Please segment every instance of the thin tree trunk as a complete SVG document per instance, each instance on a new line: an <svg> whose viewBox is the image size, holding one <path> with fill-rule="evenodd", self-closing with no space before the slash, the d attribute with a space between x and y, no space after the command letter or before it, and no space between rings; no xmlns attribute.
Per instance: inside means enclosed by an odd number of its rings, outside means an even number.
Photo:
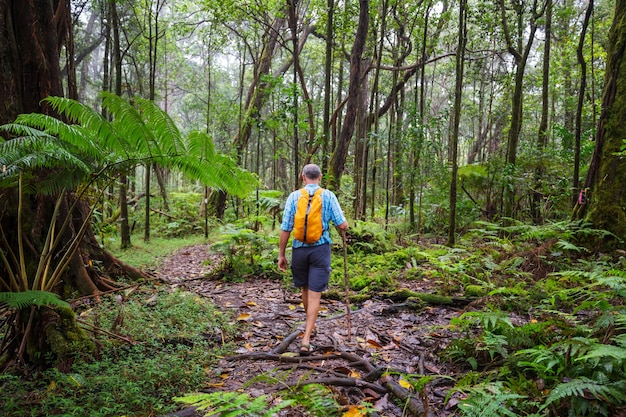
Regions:
<svg viewBox="0 0 626 417"><path fill-rule="evenodd" d="M504 197L504 217L508 218L513 217L515 197L515 170L517 154L517 150L523 118L523 85L525 70L537 28L536 20L542 15L535 10L532 11L532 17L530 17L530 25L527 42L524 48L522 48L522 33L523 4L515 5L518 20L517 35L517 41L515 46L510 33L506 15L506 11L504 0L500 0L501 17L502 25L509 53L514 57L516 65L516 70L514 82L514 89L511 104L511 119L508 138L506 156L506 168L509 184L505 184Z"/></svg>
<svg viewBox="0 0 626 417"><path fill-rule="evenodd" d="M330 173L329 184L329 188L337 190L340 188L342 174L344 170L349 147L354 132L361 91L361 61L366 42L369 23L369 0L359 0L359 21L352 50L350 57L350 77L346 109L346 113L342 127L341 132L331 158L329 169Z"/></svg>
<svg viewBox="0 0 626 417"><path fill-rule="evenodd" d="M575 121L575 139L574 160L573 189L572 202L574 206L578 200L580 192L580 157L581 147L582 125L582 112L584 105L587 80L587 67L583 52L587 28L594 8L594 0L590 0L586 12L582 27L577 50L577 57L580 68L581 77L580 82L580 87L578 93L578 100Z"/></svg>
<svg viewBox="0 0 626 417"><path fill-rule="evenodd" d="M542 110L538 133L537 150L538 166L535 171L534 188L532 193L531 214L535 224L541 224L543 220L541 207L543 199L542 186L543 177L545 174L543 155L548 142L549 134L548 126L549 110L549 91L550 69L551 34L552 24L552 0L547 0L545 26L545 37L542 75Z"/></svg>
<svg viewBox="0 0 626 417"><path fill-rule="evenodd" d="M324 98L323 120L323 124L322 128L323 132L322 157L322 161L321 165L323 174L326 172L328 165L328 153L330 142L330 108L332 100L331 80L332 74L332 55L334 35L333 21L334 15L334 0L327 0L327 16L326 39L325 62Z"/></svg>
<svg viewBox="0 0 626 417"><path fill-rule="evenodd" d="M465 48L467 40L466 16L467 10L466 0L460 0L459 9L459 18L458 43L456 57L456 71L453 131L450 139L451 155L451 166L450 205L450 213L448 235L447 246L454 246L455 242L456 222L457 188L458 160L459 124L460 124L462 91L463 81Z"/></svg>

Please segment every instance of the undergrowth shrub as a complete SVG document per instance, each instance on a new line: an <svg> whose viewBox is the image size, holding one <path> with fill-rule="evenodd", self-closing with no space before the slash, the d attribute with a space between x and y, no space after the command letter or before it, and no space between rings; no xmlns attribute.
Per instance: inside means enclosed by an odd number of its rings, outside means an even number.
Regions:
<svg viewBox="0 0 626 417"><path fill-rule="evenodd" d="M442 353L443 358L462 364L469 364L475 370L499 369L498 374L484 373L485 383L456 387L468 396L459 407L463 416L474 416L478 409L494 402L507 405L483 415L599 416L612 416L626 405L626 381L623 377L626 371L626 308L623 301L626 294L626 272L611 265L622 265L622 259L612 260L604 258L592 265L586 262L577 263L586 270L565 270L553 273L536 284L543 296L528 311L529 317L514 325L506 314L500 311L469 312L450 322L461 334ZM516 400L523 397L527 400L520 402ZM528 287L528 295L532 294L532 289Z"/></svg>
<svg viewBox="0 0 626 417"><path fill-rule="evenodd" d="M214 243L212 249L224 255L224 261L216 273L224 279L228 280L241 281L254 276L263 276L273 278L280 278L276 268L276 261L278 257L278 238L270 234L257 232L247 228L238 228L233 225L226 225L221 229L220 240Z"/></svg>

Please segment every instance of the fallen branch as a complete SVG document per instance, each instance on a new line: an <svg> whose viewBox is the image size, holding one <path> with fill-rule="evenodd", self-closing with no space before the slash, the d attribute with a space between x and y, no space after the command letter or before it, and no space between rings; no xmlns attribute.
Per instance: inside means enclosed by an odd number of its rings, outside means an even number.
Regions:
<svg viewBox="0 0 626 417"><path fill-rule="evenodd" d="M427 417L435 417L425 406L422 400L419 399L408 390L392 379L388 379L384 385L390 393L396 397L401 401L405 403L406 407L411 413L411 415L416 415Z"/></svg>
<svg viewBox="0 0 626 417"><path fill-rule="evenodd" d="M295 382L290 384L286 384L287 387L299 387L312 384L323 384L336 386L368 388L380 394L388 393L387 389L378 384L368 382L357 378L345 377L327 377Z"/></svg>

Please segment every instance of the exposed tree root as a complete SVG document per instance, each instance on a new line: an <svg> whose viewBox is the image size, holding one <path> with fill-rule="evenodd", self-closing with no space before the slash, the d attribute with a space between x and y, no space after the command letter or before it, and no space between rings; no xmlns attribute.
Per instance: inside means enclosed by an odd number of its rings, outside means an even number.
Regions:
<svg viewBox="0 0 626 417"><path fill-rule="evenodd" d="M285 338L282 343L269 352L251 352L230 357L226 359L232 362L244 360L266 360L292 364L280 366L281 369L293 369L304 368L331 375L292 382L280 386L285 387L299 387L311 384L320 384L341 387L353 387L370 390L378 394L390 394L403 402L411 415L428 417L435 416L429 411L427 403L402 386L387 374L388 369L378 368L367 360L355 354L341 350L336 347L319 347L320 354L305 356L294 356L285 354L288 347L298 336L300 332L298 329ZM350 367L361 369L367 372L364 378L347 377L328 368L303 364L307 362L327 362L333 360L343 360L348 361Z"/></svg>

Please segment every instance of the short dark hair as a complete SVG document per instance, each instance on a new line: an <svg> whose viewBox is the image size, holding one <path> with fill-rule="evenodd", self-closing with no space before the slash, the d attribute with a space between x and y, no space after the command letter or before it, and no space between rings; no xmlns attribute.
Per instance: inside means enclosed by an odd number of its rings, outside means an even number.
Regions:
<svg viewBox="0 0 626 417"><path fill-rule="evenodd" d="M308 164L303 167L302 174L306 177L311 180L315 180L316 179L321 178L322 175L321 170L319 166L315 164Z"/></svg>

